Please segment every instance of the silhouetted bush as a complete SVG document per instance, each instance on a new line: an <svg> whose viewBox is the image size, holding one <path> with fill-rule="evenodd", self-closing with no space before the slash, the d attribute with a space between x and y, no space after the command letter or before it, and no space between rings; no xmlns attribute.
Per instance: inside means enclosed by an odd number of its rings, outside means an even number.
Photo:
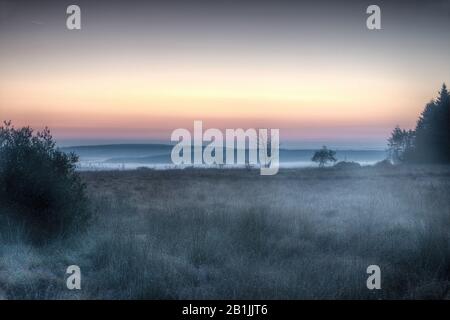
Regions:
<svg viewBox="0 0 450 320"><path fill-rule="evenodd" d="M380 161L374 164L374 167L382 169L386 169L394 167L393 166L393 164L388 160L384 160Z"/></svg>
<svg viewBox="0 0 450 320"><path fill-rule="evenodd" d="M28 127L17 129L12 126L10 122L5 122L4 126L0 127L0 203L12 213L14 221L25 226L30 239L35 243L40 244L56 238L62 238L68 235L74 230L79 230L86 226L89 217L84 185L75 171L75 165L78 160L77 156L73 154L66 154L58 150L48 129L35 133Z"/></svg>
<svg viewBox="0 0 450 320"><path fill-rule="evenodd" d="M332 167L337 169L348 170L357 169L361 167L361 165L360 164L356 162L341 161L337 163Z"/></svg>

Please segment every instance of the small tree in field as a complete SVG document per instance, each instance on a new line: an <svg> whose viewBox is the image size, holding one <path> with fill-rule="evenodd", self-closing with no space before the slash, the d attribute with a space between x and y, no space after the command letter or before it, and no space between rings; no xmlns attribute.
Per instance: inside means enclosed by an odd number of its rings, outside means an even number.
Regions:
<svg viewBox="0 0 450 320"><path fill-rule="evenodd" d="M337 160L335 157L336 152L332 150L330 150L325 146L323 146L322 149L315 152L311 160L319 164L319 167L323 167L329 162L336 162Z"/></svg>
<svg viewBox="0 0 450 320"><path fill-rule="evenodd" d="M85 187L75 170L75 165L78 160L77 156L73 154L67 154L57 149L50 132L47 128L41 132L34 133L32 129L28 127L17 129L12 126L10 122L5 122L4 126L0 127L0 206L7 209L14 221L25 226L32 241L36 243L44 243L57 237L63 237L86 226L89 216L87 208L87 199L85 195Z"/></svg>

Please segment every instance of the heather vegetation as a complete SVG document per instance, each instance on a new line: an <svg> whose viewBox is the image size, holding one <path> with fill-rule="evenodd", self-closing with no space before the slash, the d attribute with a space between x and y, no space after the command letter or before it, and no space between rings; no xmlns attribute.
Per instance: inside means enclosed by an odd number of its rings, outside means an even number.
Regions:
<svg viewBox="0 0 450 320"><path fill-rule="evenodd" d="M92 211L95 218L85 233L76 235L71 241L50 243L46 246L34 246L22 240L22 230L2 227L2 243L0 247L0 294L5 298L115 298L180 299L215 298L219 299L242 298L280 299L325 298L385 299L400 298L449 298L450 264L449 244L450 210L450 169L445 166L409 166L398 168L382 168L364 167L353 171L331 168L281 170L277 176L261 177L257 170L197 169L162 171L144 169L131 171L85 172L81 174L93 204ZM80 266L82 274L81 290L68 291L65 284L66 267L73 264ZM366 286L366 267L373 264L379 265L382 273L382 290L368 290Z"/></svg>

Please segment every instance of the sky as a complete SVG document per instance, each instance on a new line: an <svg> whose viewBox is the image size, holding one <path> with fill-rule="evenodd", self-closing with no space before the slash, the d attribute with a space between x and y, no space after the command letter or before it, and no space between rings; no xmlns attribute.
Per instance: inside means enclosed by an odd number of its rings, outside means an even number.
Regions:
<svg viewBox="0 0 450 320"><path fill-rule="evenodd" d="M450 0L418 1L257 1L251 0L167 1L63 1L44 1L0 0L0 120L12 120L16 126L28 125L38 129L48 125L60 145L137 142L169 142L171 132L177 128L192 129L194 120L202 120L205 128L280 128L281 145L288 147L316 147L324 144L338 148L383 148L395 124L412 129L425 104L436 95L443 82L450 83ZM66 25L66 7L75 3L81 7L81 30L67 30ZM381 7L381 30L368 30L366 26L366 9L372 3Z"/></svg>

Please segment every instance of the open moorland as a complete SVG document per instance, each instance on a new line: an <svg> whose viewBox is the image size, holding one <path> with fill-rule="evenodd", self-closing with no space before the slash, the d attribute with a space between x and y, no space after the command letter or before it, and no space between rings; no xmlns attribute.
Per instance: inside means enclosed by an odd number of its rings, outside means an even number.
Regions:
<svg viewBox="0 0 450 320"><path fill-rule="evenodd" d="M81 172L82 178L86 184L94 217L87 231L64 241L38 247L27 244L17 228L1 228L0 263L0 298L49 298L72 299L82 298L211 299L335 299L450 298L450 166L399 166L384 168L367 167L351 169L284 169L274 176L259 176L259 170L193 169L160 171L145 169L125 171ZM80 266L82 274L82 290L69 291L65 285L66 267L73 264ZM381 290L367 290L367 267L374 264L381 267Z"/></svg>

